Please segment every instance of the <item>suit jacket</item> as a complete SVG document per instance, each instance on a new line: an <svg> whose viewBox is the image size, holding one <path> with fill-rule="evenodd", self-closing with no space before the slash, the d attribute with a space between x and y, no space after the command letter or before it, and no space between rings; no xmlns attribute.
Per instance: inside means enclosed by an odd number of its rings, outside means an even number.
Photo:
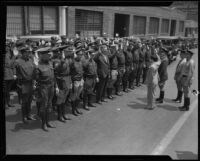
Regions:
<svg viewBox="0 0 200 161"><path fill-rule="evenodd" d="M167 79L168 81L168 75L167 71L168 63L168 59L166 56L166 58L162 60L160 65L158 69L158 71L160 79L160 83L165 82Z"/></svg>
<svg viewBox="0 0 200 161"><path fill-rule="evenodd" d="M105 59L103 55L101 54L103 53L97 53L94 58L94 60L97 64L97 69L98 77L101 78L106 78L110 73L110 64L108 56L106 56L107 58L107 62Z"/></svg>
<svg viewBox="0 0 200 161"><path fill-rule="evenodd" d="M10 56L10 54L8 53L6 53L5 58L4 74L4 80L13 80L14 78L15 73L16 75L15 64L15 59L14 55L11 59Z"/></svg>

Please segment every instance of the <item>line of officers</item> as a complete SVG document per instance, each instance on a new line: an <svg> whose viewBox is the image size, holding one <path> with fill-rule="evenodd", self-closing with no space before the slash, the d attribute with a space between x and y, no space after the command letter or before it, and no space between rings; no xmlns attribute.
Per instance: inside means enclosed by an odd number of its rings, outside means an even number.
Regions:
<svg viewBox="0 0 200 161"><path fill-rule="evenodd" d="M145 83L147 72L152 62L151 57L158 54L161 60L161 63L158 70L159 76L160 97L156 100L160 103L163 103L164 95L164 89L165 83L168 78L167 71L168 61L167 54L167 50L163 47L161 42L153 41L149 41L143 42L125 38L123 39L108 39L110 38L99 39L95 38L90 40L77 38L69 41L66 36L62 36L60 42L56 37L52 37L50 41L33 42L30 40L13 43L11 42L6 44L5 66L4 73L5 86L4 90L5 94L5 104L10 107L14 106L10 102L10 89L15 80L17 83L17 90L19 102L21 104L22 120L25 124L30 120L36 120L31 113L31 105L32 101L36 101L37 113L41 120L43 130L48 132L48 128L56 128L49 122L49 115L52 109L57 112L57 119L63 123L70 119L66 114L67 103L71 104L72 114L76 116L83 114L78 108L82 100L84 110L90 110L90 107L95 107L93 97L96 96L95 103L100 105L108 99L114 99L113 94L120 96L123 95L122 91L127 93L134 90L135 86L139 87L142 79L142 83Z"/></svg>

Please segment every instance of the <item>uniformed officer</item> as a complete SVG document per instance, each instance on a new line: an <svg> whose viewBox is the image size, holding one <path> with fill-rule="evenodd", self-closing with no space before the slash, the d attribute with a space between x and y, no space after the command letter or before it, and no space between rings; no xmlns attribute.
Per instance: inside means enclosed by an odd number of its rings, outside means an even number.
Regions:
<svg viewBox="0 0 200 161"><path fill-rule="evenodd" d="M146 75L149 67L151 63L150 61L151 57L151 50L149 46L149 43L146 44L145 59L145 65L143 69L143 85L146 79Z"/></svg>
<svg viewBox="0 0 200 161"><path fill-rule="evenodd" d="M124 50L125 60L125 72L123 78L123 90L124 92L128 92L128 79L132 70L133 70L133 57L131 52L133 48L133 44L132 43L128 43L127 41L127 46Z"/></svg>
<svg viewBox="0 0 200 161"><path fill-rule="evenodd" d="M35 65L34 65L32 60L30 60L29 55L31 52L29 47L22 47L20 50L22 57L17 61L15 66L16 68L16 74L18 78L20 86L21 86L22 102L22 106L21 104L22 110L22 120L25 124L27 121L28 120L35 120L31 115L31 106L33 91L33 82Z"/></svg>
<svg viewBox="0 0 200 161"><path fill-rule="evenodd" d="M119 96L120 96L123 94L121 93L122 79L125 72L125 56L123 51L123 47L122 43L120 44L118 44L118 48L116 56L118 61L118 70L117 81L115 83L115 94Z"/></svg>
<svg viewBox="0 0 200 161"><path fill-rule="evenodd" d="M190 88L192 84L193 78L194 80L194 76L195 64L193 58L192 60L193 52L190 50L189 50L185 52L186 63L184 63L181 71L181 86L183 87L184 99L184 105L181 107L178 108L182 111L187 111L189 110L190 102L190 98L189 94Z"/></svg>
<svg viewBox="0 0 200 161"><path fill-rule="evenodd" d="M168 79L167 66L168 68L169 61L167 55L167 49L163 47L164 48L160 48L159 54L161 61L161 63L158 69L159 77L160 78L159 82L160 94L159 98L158 98L155 100L159 103L163 103L164 96L165 92L163 91L165 91L164 86L165 88L165 84Z"/></svg>
<svg viewBox="0 0 200 161"><path fill-rule="evenodd" d="M186 62L186 58L184 57L185 55L186 50L185 52L185 50L181 50L180 54L180 58L181 58L178 63L176 67L175 73L174 75L174 79L176 83L178 92L177 95L176 99L173 99L173 101L180 103L181 103L182 99L183 89L182 91L181 80L181 71L183 67L183 66Z"/></svg>
<svg viewBox="0 0 200 161"><path fill-rule="evenodd" d="M70 98L72 107L72 114L76 116L78 116L78 114L82 114L82 112L78 110L78 106L80 101L80 95L83 89L84 80L83 79L83 64L81 60L82 56L83 56L83 52L82 52L81 48L77 47L76 53L74 58L70 67L70 71L72 82L72 90L70 94Z"/></svg>
<svg viewBox="0 0 200 161"><path fill-rule="evenodd" d="M158 69L161 62L159 56L156 54L151 56L151 60L150 61L152 62L147 72L147 76L145 82L146 80L147 88L147 105L146 109L152 110L153 109L156 107L154 100L155 96L156 88L158 84L159 78L158 73Z"/></svg>
<svg viewBox="0 0 200 161"><path fill-rule="evenodd" d="M89 106L90 107L97 107L93 105L91 101L92 101L92 96L94 95L93 91L95 87L96 84L99 80L97 73L97 67L96 63L93 59L95 54L94 50L90 48L90 49L85 52L88 54L88 57L83 63L84 76L83 74L84 79L83 96L83 108L87 110L90 110Z"/></svg>
<svg viewBox="0 0 200 161"><path fill-rule="evenodd" d="M5 102L8 107L13 107L15 106L11 104L10 99L10 91L13 83L16 78L15 63L16 57L12 52L10 48L10 44L7 44L6 47L5 62L4 75L5 89L4 87L5 97Z"/></svg>
<svg viewBox="0 0 200 161"><path fill-rule="evenodd" d="M145 53L144 49L145 49L142 45L142 44L139 40L138 44L139 60L138 69L136 75L136 85L138 88L141 84L140 85L140 80L144 66L145 62Z"/></svg>
<svg viewBox="0 0 200 161"><path fill-rule="evenodd" d="M51 51L51 47L46 47L44 48L38 49L37 51L40 57L40 60L38 65L34 72L35 74L35 78L38 85L38 93L40 100L37 101L40 102L40 115L42 122L42 128L44 131L48 131L47 127L48 128L55 128L55 126L49 123L49 115L51 111L52 105L52 101L54 94L54 88L56 85L56 93L60 92L56 84L55 86L56 81L55 80L53 67L51 63L50 64Z"/></svg>
<svg viewBox="0 0 200 161"><path fill-rule="evenodd" d="M118 65L118 61L116 55L117 51L116 49L116 45L114 44L114 40L113 42L109 49L109 53L108 56L110 64L110 74L111 76L108 81L107 88L107 97L108 99L112 99L114 98L112 94L113 93L114 85L115 81L116 83L117 78L118 70L117 72Z"/></svg>
<svg viewBox="0 0 200 161"><path fill-rule="evenodd" d="M65 53L68 54L64 49L68 47L68 46L65 45L57 48L62 56L60 60L57 65L56 64L54 71L55 69L55 75L57 84L59 89L59 93L57 94L57 98L56 102L57 106L58 118L59 121L64 122L69 119L65 114L65 103L68 96L71 88L72 88L72 85L70 73L70 60L65 57Z"/></svg>
<svg viewBox="0 0 200 161"><path fill-rule="evenodd" d="M129 88L133 90L134 88L134 81L136 77L137 71L138 73L139 58L139 45L135 43L134 44L134 48L132 49L133 61L133 69L130 74L129 79Z"/></svg>

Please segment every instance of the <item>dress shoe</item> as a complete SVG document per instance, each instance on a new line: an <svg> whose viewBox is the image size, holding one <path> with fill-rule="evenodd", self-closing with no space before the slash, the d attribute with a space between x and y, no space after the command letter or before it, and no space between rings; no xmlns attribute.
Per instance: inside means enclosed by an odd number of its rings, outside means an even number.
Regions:
<svg viewBox="0 0 200 161"><path fill-rule="evenodd" d="M66 122L64 118L60 117L59 119L58 117L58 121L65 123Z"/></svg>
<svg viewBox="0 0 200 161"><path fill-rule="evenodd" d="M113 97L112 96L108 96L108 99L113 99Z"/></svg>
<svg viewBox="0 0 200 161"><path fill-rule="evenodd" d="M178 108L180 109L178 110L183 111L187 111L187 108L184 106Z"/></svg>
<svg viewBox="0 0 200 161"><path fill-rule="evenodd" d="M70 118L65 115L63 115L63 118L66 120L72 120Z"/></svg>
<svg viewBox="0 0 200 161"><path fill-rule="evenodd" d="M101 102L108 102L106 100L102 99Z"/></svg>
<svg viewBox="0 0 200 161"><path fill-rule="evenodd" d="M123 94L119 92L115 94L118 96L122 96Z"/></svg>
<svg viewBox="0 0 200 161"><path fill-rule="evenodd" d="M91 103L88 103L88 107L97 107Z"/></svg>
<svg viewBox="0 0 200 161"><path fill-rule="evenodd" d="M78 116L78 113L74 111L72 111L72 113L74 116Z"/></svg>
<svg viewBox="0 0 200 161"><path fill-rule="evenodd" d="M46 132L50 131L48 130L46 124L44 124L43 123L42 128L45 132Z"/></svg>
<svg viewBox="0 0 200 161"><path fill-rule="evenodd" d="M85 105L84 104L83 109L84 109L88 111L90 111L89 107Z"/></svg>
<svg viewBox="0 0 200 161"><path fill-rule="evenodd" d="M9 103L8 106L9 107L14 107L14 105Z"/></svg>
<svg viewBox="0 0 200 161"><path fill-rule="evenodd" d="M24 124L28 124L27 118L23 118L22 121Z"/></svg>
<svg viewBox="0 0 200 161"><path fill-rule="evenodd" d="M49 123L46 123L47 127L50 128L56 128L56 127Z"/></svg>
<svg viewBox="0 0 200 161"><path fill-rule="evenodd" d="M83 113L77 109L76 110L77 113L82 115Z"/></svg>
<svg viewBox="0 0 200 161"><path fill-rule="evenodd" d="M36 120L33 116L29 116L28 115L27 120L31 120L35 121Z"/></svg>
<svg viewBox="0 0 200 161"><path fill-rule="evenodd" d="M99 101L96 101L97 104L101 105L103 104Z"/></svg>

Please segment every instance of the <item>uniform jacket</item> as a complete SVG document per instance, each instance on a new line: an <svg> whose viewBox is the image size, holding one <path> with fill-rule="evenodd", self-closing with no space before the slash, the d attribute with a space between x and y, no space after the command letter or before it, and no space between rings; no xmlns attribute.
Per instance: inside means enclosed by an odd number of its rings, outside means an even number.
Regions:
<svg viewBox="0 0 200 161"><path fill-rule="evenodd" d="M181 77L181 71L183 67L184 63L186 63L186 59L184 58L185 59L181 59L178 63L176 67L174 78L174 80L179 81L180 81Z"/></svg>
<svg viewBox="0 0 200 161"><path fill-rule="evenodd" d="M160 78L160 83L165 82L167 79L168 81L167 65L168 67L168 59L166 56L166 58L162 60L160 65L158 69L159 76Z"/></svg>
<svg viewBox="0 0 200 161"><path fill-rule="evenodd" d="M181 80L184 80L183 85L186 86L190 86L192 82L194 76L195 64L193 59L188 60L190 61L186 61L186 63L184 63L181 71L181 76L185 76L183 75L187 76L183 79Z"/></svg>
<svg viewBox="0 0 200 161"><path fill-rule="evenodd" d="M134 49L133 51L132 49L133 59L133 63L134 63L138 64L139 62L139 49Z"/></svg>
<svg viewBox="0 0 200 161"><path fill-rule="evenodd" d="M133 63L133 56L131 52L131 51L126 50L124 51L125 59L125 65L128 66L132 67Z"/></svg>
<svg viewBox="0 0 200 161"><path fill-rule="evenodd" d="M118 64L119 69L120 68L124 68L125 66L125 56L123 50L119 50L116 55L117 56Z"/></svg>
<svg viewBox="0 0 200 161"><path fill-rule="evenodd" d="M97 69L98 77L101 78L99 77L106 78L110 73L110 63L108 58L106 55L107 59L107 62L105 59L102 54L102 52L101 54L100 52L96 54L94 58L94 60L97 64Z"/></svg>
<svg viewBox="0 0 200 161"><path fill-rule="evenodd" d="M92 59L88 59L85 63L83 67L84 73L84 77L93 78L97 78L98 77L97 72L97 66L96 62Z"/></svg>
<svg viewBox="0 0 200 161"><path fill-rule="evenodd" d="M70 67L70 72L72 81L81 81L83 77L83 63L80 59L80 61L76 61L75 58L72 62L72 63Z"/></svg>
<svg viewBox="0 0 200 161"><path fill-rule="evenodd" d="M10 54L11 53L6 53L5 58L4 74L4 80L12 80L15 78L13 77L16 73L15 68L15 62L16 58L13 56L11 59Z"/></svg>

